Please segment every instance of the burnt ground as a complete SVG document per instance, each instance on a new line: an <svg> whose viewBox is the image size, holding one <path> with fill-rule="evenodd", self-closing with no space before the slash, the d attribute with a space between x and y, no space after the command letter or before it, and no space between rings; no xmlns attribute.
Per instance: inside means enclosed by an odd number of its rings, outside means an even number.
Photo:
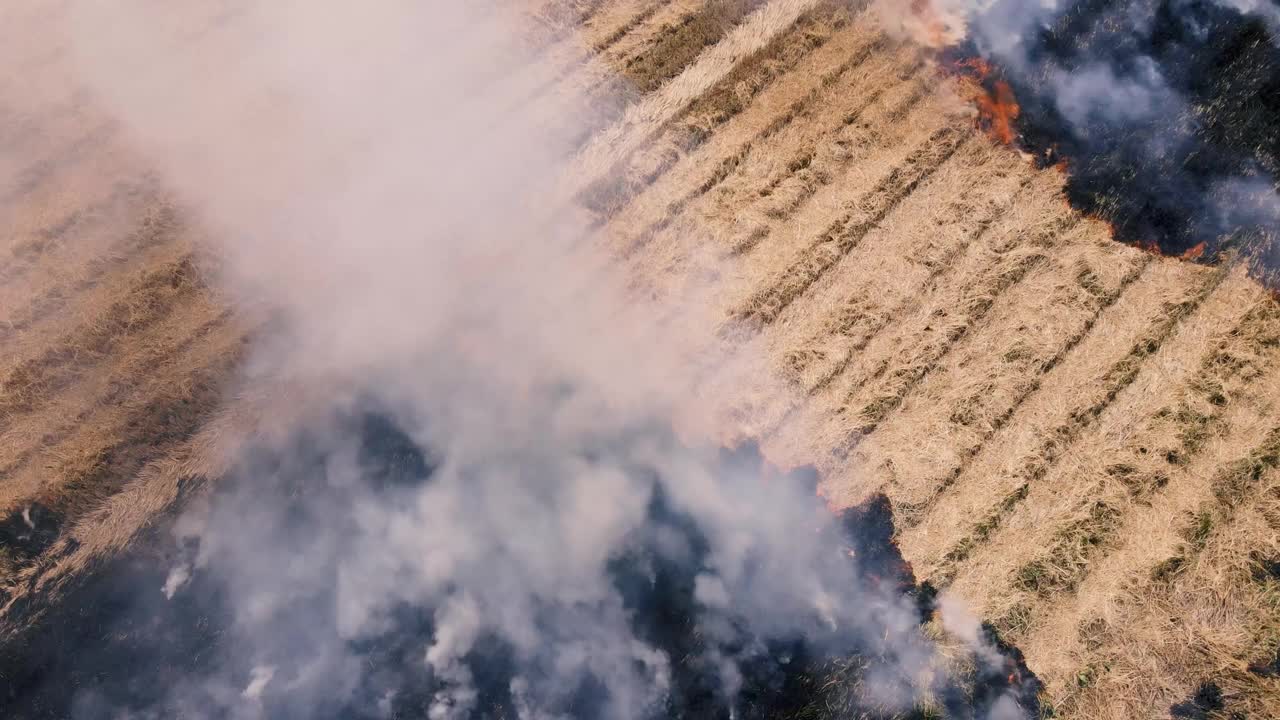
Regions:
<svg viewBox="0 0 1280 720"><path fill-rule="evenodd" d="M107 718L126 710L147 717L180 717L193 697L206 702L218 697L215 678L251 678L254 662L236 651L241 640L229 598L230 589L217 573L198 570L170 600L162 590L172 567L194 556L195 540L175 541L173 516L152 525L131 549L76 580L59 605L2 650L0 711L7 718ZM664 562L658 550L640 545L613 560L611 573L633 616L636 635L664 650L677 664L670 700L661 718L730 718L731 709L718 694L712 669L698 663L702 639L695 625L694 577L698 568ZM434 634L431 609L402 605L384 634L347 643L366 671L343 704L317 706L290 693L266 694L262 704L267 718L421 717L437 688L421 656ZM745 686L733 718L829 717L831 677L854 685L859 673L848 668L874 666L876 654L886 650L839 637L821 646L796 638L767 639L768 651L743 664ZM340 529L350 518L331 516L322 530L314 524L316 508L343 508L342 492L316 479L324 477L325 452L304 434L285 452L259 452L211 491L210 506L245 493L263 507L276 508L274 520L284 527L309 528L315 536ZM933 615L936 590L918 583L893 542L894 525L890 503L882 496L841 513L841 542L859 558L859 582L887 584L917 602L922 624ZM1027 708L1036 708L1039 685L1015 648L1001 642L989 625L984 630L1005 656L1005 667L981 670L973 677L951 683L940 695L940 708L911 715L923 719L944 708L946 717L983 717L996 699L1010 692ZM359 420L364 478L375 491L393 493L431 480L430 458L384 417L373 415ZM479 643L468 659L482 697L477 712L486 717L516 717L509 686L513 670L504 643L492 637ZM650 520L681 533L694 548L704 542L692 520L668 508L659 493L651 501ZM298 625L283 635L299 643L287 651L298 657L320 651L337 628ZM299 598L283 617L334 618L335 591ZM771 474L753 444L722 453L725 466ZM593 718L599 690L586 684L566 712L574 717ZM293 536L298 546L266 552L314 556L306 533ZM785 481L816 485L816 472L805 469L785 475ZM843 710L878 715L843 698ZM262 483L264 473L288 479L283 483ZM393 690L393 703L378 705Z"/></svg>

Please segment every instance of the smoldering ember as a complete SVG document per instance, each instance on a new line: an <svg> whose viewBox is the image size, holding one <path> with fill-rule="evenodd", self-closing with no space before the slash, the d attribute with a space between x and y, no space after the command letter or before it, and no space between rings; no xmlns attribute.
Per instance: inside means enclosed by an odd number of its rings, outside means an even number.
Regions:
<svg viewBox="0 0 1280 720"><path fill-rule="evenodd" d="M0 199L7 230L0 281L0 718L37 719L818 720L1280 718L1280 318L1274 243L1280 230L1280 6L1266 0L533 0L520 2L31 0L0 11Z"/></svg>

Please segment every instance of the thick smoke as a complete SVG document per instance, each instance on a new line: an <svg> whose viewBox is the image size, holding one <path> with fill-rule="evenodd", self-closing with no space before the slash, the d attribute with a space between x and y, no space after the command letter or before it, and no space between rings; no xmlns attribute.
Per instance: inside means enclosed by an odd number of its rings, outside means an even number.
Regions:
<svg viewBox="0 0 1280 720"><path fill-rule="evenodd" d="M856 705L892 714L948 692L935 649L920 632L920 609L895 581L869 582L871 570L806 482L765 475L760 464L699 446L717 431L718 398L702 396L691 379L704 371L731 372L737 363L695 338L714 338L699 308L634 297L617 269L595 251L559 175L591 121L581 98L538 94L537 48L522 47L520 21L504 8L469 2L278 0L216 11L204 3L79 3L70 29L87 78L217 242L211 256L232 300L265 325L245 383L295 387L327 409L301 418L291 440L246 451L237 473L174 526L180 556L149 602L198 603L217 594L225 627L194 662L146 693L80 692L75 701L82 717L489 717L550 718L751 717L752 702L781 691L782 667L865 654ZM975 712L1017 713L1016 695L987 693ZM979 663L1006 672L975 633Z"/></svg>
<svg viewBox="0 0 1280 720"><path fill-rule="evenodd" d="M880 4L891 25L944 49L952 62L975 57L985 59L981 80L989 86L1008 82L1019 106L1016 141L1046 165L1064 163L1069 175L1067 195L1076 207L1111 220L1118 239L1210 261L1229 248L1247 249L1267 276L1280 264L1274 245L1280 221L1277 181L1280 169L1280 7L1271 0L928 0L909 4L887 1Z"/></svg>

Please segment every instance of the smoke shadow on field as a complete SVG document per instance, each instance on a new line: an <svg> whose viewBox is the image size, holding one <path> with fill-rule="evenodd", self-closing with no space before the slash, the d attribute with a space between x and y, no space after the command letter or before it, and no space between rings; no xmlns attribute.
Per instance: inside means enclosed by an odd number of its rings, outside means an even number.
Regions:
<svg viewBox="0 0 1280 720"><path fill-rule="evenodd" d="M323 590L291 596L286 607L275 608L266 657L244 649L265 647L261 638L248 638L238 614L248 607L239 571L228 573L216 556L204 558L184 515L167 517L149 528L130 550L84 576L25 636L3 648L0 664L5 689L0 701L4 716L18 718L157 718L174 716L360 719L426 717L447 684L424 660L424 651L438 642L435 609L401 601L390 610L378 631L345 638L338 625L338 553L332 541L355 531L351 498L369 493L393 501L430 483L438 462L384 414L362 414L340 422L357 437L361 488L334 481L332 453L321 437L302 432L283 450L256 450L204 497L210 524L229 512L248 528L264 528L275 544L259 547L284 584L298 562L331 579ZM833 630L824 636L767 636L728 615L712 639L701 613L700 576L709 546L693 517L676 509L660 489L650 498L644 530L608 563L608 575L625 603L634 635L672 659L671 683L665 704L645 716L656 718L718 718L932 717L985 718L1008 696L1035 717L1040 686L1015 649L1001 645L1003 663L978 667L976 676L944 683L934 710L880 714L857 690L896 649L858 634ZM894 529L889 501L881 497L843 512L828 543L856 562L858 584L888 588L914 601L922 624L936 611L933 588L918 585L892 540ZM481 636L464 656L475 692L469 717L525 718L513 650L500 636ZM785 474L768 469L756 447L750 444L720 453L725 470L816 487L817 475L811 468ZM587 676L558 710L563 718L602 718L609 689ZM730 698L722 686L722 670L709 660L727 653L737 658L742 687ZM317 668L322 683L308 686L305 672L286 682L283 667L289 663ZM988 641L999 644L988 626Z"/></svg>

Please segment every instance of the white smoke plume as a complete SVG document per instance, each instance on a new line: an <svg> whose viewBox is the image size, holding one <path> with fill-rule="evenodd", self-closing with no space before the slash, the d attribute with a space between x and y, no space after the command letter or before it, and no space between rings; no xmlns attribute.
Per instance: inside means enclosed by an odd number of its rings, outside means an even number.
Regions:
<svg viewBox="0 0 1280 720"><path fill-rule="evenodd" d="M407 687L427 688L424 715L434 719L486 716L487 677L477 677L477 655L505 661L503 694L522 719L584 716L623 720L660 715L674 685L673 659L635 630L637 609L618 587L614 564L638 546L696 570L697 626L678 630L697 636L730 704L741 688L743 667L766 651L760 639L838 639L855 647L889 643L875 671L874 701L889 710L909 708L936 685L933 650L919 635L915 605L892 589L861 586L847 554L830 543L832 520L808 488L722 463L715 452L685 445L669 428L718 414L692 381L696 368L732 366L698 338L713 338L700 309L631 296L621 272L593 247L581 217L557 193L592 104L568 94L536 96L517 14L499 3L307 0L248 3L211 13L211 5L133 0L81 2L69 29L87 79L211 235L221 283L244 311L271 317L248 370L248 383L288 383L332 399L332 416L306 419L297 446L267 448L244 457L238 486L181 523L191 556L162 587L175 603L210 576L224 586L234 627L219 650L229 658L171 688L161 708L131 710L140 718L179 710L192 718L317 717L345 707L355 717L395 717ZM371 409L430 454L420 482L380 488L353 418ZM697 526L693 536L654 520L655 502ZM85 696L81 714L94 717L106 701Z"/></svg>

